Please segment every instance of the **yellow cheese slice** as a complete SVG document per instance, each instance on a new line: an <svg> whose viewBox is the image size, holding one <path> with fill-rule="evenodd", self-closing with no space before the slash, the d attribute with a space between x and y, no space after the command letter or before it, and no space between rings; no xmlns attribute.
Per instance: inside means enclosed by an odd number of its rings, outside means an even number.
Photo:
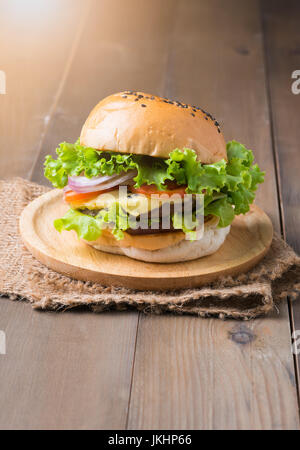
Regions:
<svg viewBox="0 0 300 450"><path fill-rule="evenodd" d="M130 215L137 216L158 208L164 204L171 203L167 194L159 196L153 196L150 198L142 194L133 194L128 192L126 189L118 189L105 193L99 195L91 200L82 203L76 208L79 209L86 208L91 210L109 208L114 203L118 201L123 210L130 214ZM172 203L182 203L182 199L178 194L172 197Z"/></svg>

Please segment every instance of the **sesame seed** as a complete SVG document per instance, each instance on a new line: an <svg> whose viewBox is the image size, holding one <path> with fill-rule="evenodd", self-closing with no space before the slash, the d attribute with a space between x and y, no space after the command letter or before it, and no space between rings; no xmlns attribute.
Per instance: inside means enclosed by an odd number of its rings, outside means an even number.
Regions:
<svg viewBox="0 0 300 450"><path fill-rule="evenodd" d="M138 102L140 99L151 100L157 100L164 103L174 105L180 108L188 109L192 117L196 117L198 111L202 112L206 121L211 120L217 128L219 133L221 133L220 125L219 124L212 114L211 114L200 107L183 103L177 100L171 100L166 97L159 97L152 95L144 95L134 91L127 90L122 92L121 95L122 98L126 98L130 95L134 95L134 101ZM144 108L148 106L143 103L140 106Z"/></svg>

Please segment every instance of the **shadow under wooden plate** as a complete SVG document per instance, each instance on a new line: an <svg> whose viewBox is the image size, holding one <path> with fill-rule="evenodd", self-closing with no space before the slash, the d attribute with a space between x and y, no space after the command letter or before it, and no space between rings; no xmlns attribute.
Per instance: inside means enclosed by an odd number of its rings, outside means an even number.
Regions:
<svg viewBox="0 0 300 450"><path fill-rule="evenodd" d="M191 261L168 264L146 263L123 256L106 253L94 249L83 242L79 241L74 231L58 233L53 225L53 221L66 213L68 207L62 200L62 192L58 190L53 190L32 201L23 211L20 221L20 230L23 241L32 254L42 263L56 271L76 279L97 282L107 285L121 286L137 289L156 289L160 290L197 287L210 282L224 275L235 275L248 271L261 260L271 245L273 233L271 221L261 209L254 204L248 214L235 217L231 230L225 242L219 250L212 255Z"/></svg>

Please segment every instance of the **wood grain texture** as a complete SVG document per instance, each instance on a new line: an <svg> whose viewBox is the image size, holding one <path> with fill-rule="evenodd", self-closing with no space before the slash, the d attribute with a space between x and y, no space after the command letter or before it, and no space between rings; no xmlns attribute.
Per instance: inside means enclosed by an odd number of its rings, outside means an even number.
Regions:
<svg viewBox="0 0 300 450"><path fill-rule="evenodd" d="M23 210L20 220L20 230L23 241L32 254L41 262L52 269L63 274L79 280L97 282L110 286L122 286L134 289L153 289L162 290L199 287L225 275L237 275L248 271L261 260L268 250L272 242L273 230L271 222L267 215L254 204L247 215L237 216L231 226L230 232L221 248L215 253L209 256L186 262L167 264L144 263L124 256L101 252L80 241L74 231L58 233L54 227L53 222L64 215L69 208L63 201L62 194L60 190L53 190L36 199Z"/></svg>
<svg viewBox="0 0 300 450"><path fill-rule="evenodd" d="M33 312L30 305L1 299L0 308L0 329L6 331L7 355L1 356L0 373L1 386L0 401L0 428L22 429L43 428L119 428L125 426L131 377L131 371L136 331L136 314L115 315L113 322L109 315L95 316L78 312L61 315ZM1 37L0 41L1 65L7 76L7 94L0 97L0 141L1 177L19 176L27 177L33 164L36 153L40 146L59 93L68 61L74 48L74 40L86 7L86 1L43 1L40 10L36 2L31 2L34 10L26 10L28 3L20 1L1 3Z"/></svg>
<svg viewBox="0 0 300 450"><path fill-rule="evenodd" d="M292 83L296 81L291 74L296 70L300 70L300 42L299 38L300 20L300 2L292 0L282 3L276 0L272 2L263 2L262 7L268 75L270 103L272 114L275 158L280 186L280 192L283 232L287 242L300 254L299 224L300 220L300 183L299 179L300 163L299 153L300 131L299 123L300 111L300 96L292 93ZM300 306L298 301L291 305L291 311L293 318L293 330L300 330ZM299 374L300 358L298 354L298 380Z"/></svg>
<svg viewBox="0 0 300 450"><path fill-rule="evenodd" d="M82 312L50 313L31 311L31 305L0 299L0 329L6 331L8 351L0 360L0 428L125 428L207 428L259 428L286 429L299 427L294 370L291 353L288 310L283 304L279 315L247 323L167 316L142 316L137 336L133 383L131 389L137 314L108 313L97 315ZM214 113L223 124L226 138L234 137L252 147L259 163L268 173L266 183L258 193L258 203L271 217L276 228L280 229L274 168L270 136L270 119L266 95L266 77L263 61L261 17L257 0L227 0L225 8L223 0L200 1L152 0L100 0L93 2L85 26L75 42L74 18L85 2L72 2L72 8L66 8L68 1L51 1L62 18L55 33L44 23L35 32L27 30L25 21L20 30L16 29L16 14L1 13L1 69L9 72L7 90L14 79L14 99L0 95L0 176L23 175L44 183L42 164L45 154L52 153L59 142L77 139L85 116L100 98L123 89L139 89L197 104ZM293 39L293 53L296 59L298 40ZM2 68L2 55L9 63ZM34 158L39 147L41 151L34 165ZM276 25L276 37L280 31L280 25ZM8 141L11 158L7 159ZM62 65L68 59L68 67Z"/></svg>
<svg viewBox="0 0 300 450"><path fill-rule="evenodd" d="M141 316L138 334L129 422L129 429L277 429L297 427L297 412L294 391L295 381L286 344L281 338L285 334L288 317L286 310L281 312L280 319L276 314L270 317L245 323L228 321L222 323L218 320L164 316Z"/></svg>
<svg viewBox="0 0 300 450"><path fill-rule="evenodd" d="M40 408L38 400L32 389L22 403L22 416L14 414L20 405L18 396L14 395L8 382L3 390L3 397L8 405L3 422L11 427L39 428L48 427L50 422L53 428L125 428L127 417L135 342L131 338L136 335L138 317L137 313L125 314L105 313L90 319L91 314L79 313L70 313L69 324L65 323L62 316L60 329L56 315L47 314L54 335L59 334L59 338L50 341L48 351L41 354L40 363L32 366L32 355L27 351L14 382L22 383L25 370L28 378L41 379L40 390L46 392L42 406L44 411L39 417ZM45 154L53 153L59 142L77 139L86 116L97 101L111 92L138 87L142 90L145 86L154 91L161 89L162 81L161 74L162 68L165 64L170 26L169 17L172 1L161 1L117 0L94 1L78 46L71 63L61 92L49 121L46 133L41 138L41 153L34 166L31 179L45 183L42 166ZM87 367L93 367L95 375L85 389L81 387L85 382L87 368L80 360L86 351L88 342L97 343L98 351L90 360ZM74 336L70 330L76 317L83 330L81 339L77 340L78 352L74 352ZM55 367L52 379L44 379L43 372L45 367ZM100 340L89 325L92 319L99 332L103 328ZM32 344L37 342L36 331L32 331L27 340ZM49 418L57 403L61 409L59 416ZM57 389L57 380L60 373L64 381L60 389ZM29 314L26 323L35 318L36 312ZM8 371L13 370L13 364L11 360L6 367ZM89 409L87 400L93 398L93 406ZM120 352L116 352L114 346L120 344ZM10 316L7 312L4 316L6 322ZM110 335L109 339L105 339L105 334ZM74 410L75 405L79 405L78 410Z"/></svg>
<svg viewBox="0 0 300 450"><path fill-rule="evenodd" d="M283 304L279 315L251 322L234 343L228 336L234 333L239 325L232 321L202 320L185 317L178 318L162 317L140 317L128 426L132 428L165 428L236 429L252 428L263 429L293 429L299 427L293 360L290 348L290 326L287 306ZM266 182L260 189L257 199L258 204L270 214L276 229L280 230L276 182L270 133L270 120L268 107L263 56L263 44L259 3L255 1L226 1L226 8L222 8L223 2L215 0L208 3L190 1L188 9L185 2L179 2L174 23L164 92L166 96L201 106L214 114L224 127L225 137L238 139L254 150L258 162L267 172Z"/></svg>
<svg viewBox="0 0 300 450"><path fill-rule="evenodd" d="M6 94L0 96L0 178L6 178L16 176L29 176L34 161L40 148L42 138L45 132L62 85L64 76L74 44L82 26L89 3L78 0L43 0L39 2L16 0L11 1L0 0L0 69L6 73Z"/></svg>
<svg viewBox="0 0 300 450"><path fill-rule="evenodd" d="M1 299L0 329L5 331L7 346L6 355L1 355L0 368L1 389L0 394L0 429L100 429L125 428L128 400L131 378L131 364L133 357L136 333L134 313L119 313L98 315L87 312L71 312L57 313L33 311L30 305L20 302L13 302L7 299Z"/></svg>

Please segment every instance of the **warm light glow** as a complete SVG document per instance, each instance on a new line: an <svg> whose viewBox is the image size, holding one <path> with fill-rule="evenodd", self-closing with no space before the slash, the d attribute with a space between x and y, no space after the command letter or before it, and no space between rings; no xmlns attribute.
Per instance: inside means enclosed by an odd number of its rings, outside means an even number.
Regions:
<svg viewBox="0 0 300 450"><path fill-rule="evenodd" d="M25 20L29 18L34 19L49 17L59 6L59 0L10 0L5 3L6 14L12 15L16 18L19 18Z"/></svg>

